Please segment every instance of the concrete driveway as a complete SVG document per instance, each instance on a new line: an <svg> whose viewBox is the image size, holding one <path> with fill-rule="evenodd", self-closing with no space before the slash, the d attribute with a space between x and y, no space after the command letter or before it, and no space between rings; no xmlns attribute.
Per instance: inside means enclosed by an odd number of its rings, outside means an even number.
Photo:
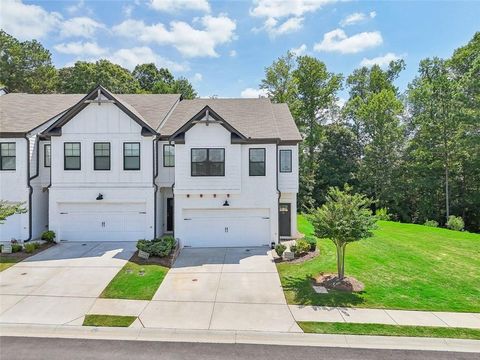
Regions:
<svg viewBox="0 0 480 360"><path fill-rule="evenodd" d="M145 327L188 329L237 330L301 332L287 306L276 268L268 248L187 248L182 251L152 300L140 315L140 319Z"/></svg>
<svg viewBox="0 0 480 360"><path fill-rule="evenodd" d="M59 244L25 260L0 273L0 323L53 324L57 325L73 323L84 316L92 306L96 299L111 280L133 254L135 250L135 243L129 242L69 242Z"/></svg>

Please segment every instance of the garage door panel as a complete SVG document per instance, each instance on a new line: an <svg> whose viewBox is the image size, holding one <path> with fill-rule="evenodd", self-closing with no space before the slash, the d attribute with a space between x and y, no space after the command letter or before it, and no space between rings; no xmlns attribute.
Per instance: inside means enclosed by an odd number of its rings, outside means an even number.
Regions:
<svg viewBox="0 0 480 360"><path fill-rule="evenodd" d="M270 241L270 218L268 209L231 209L227 210L195 209L184 209L183 213L187 228L187 235L184 241L186 246L199 247L257 246L261 246L268 245Z"/></svg>
<svg viewBox="0 0 480 360"><path fill-rule="evenodd" d="M97 204L67 203L61 205L60 220L60 234L61 240L80 241L136 241L145 237L146 231L146 219L145 204L130 203L120 204Z"/></svg>

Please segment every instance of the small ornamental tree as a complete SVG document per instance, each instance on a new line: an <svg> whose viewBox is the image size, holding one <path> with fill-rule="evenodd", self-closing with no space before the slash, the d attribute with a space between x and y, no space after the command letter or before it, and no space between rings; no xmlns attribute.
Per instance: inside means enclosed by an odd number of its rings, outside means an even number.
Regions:
<svg viewBox="0 0 480 360"><path fill-rule="evenodd" d="M316 236L323 238L330 238L335 245L337 253L337 263L338 281L344 280L344 269L345 247L349 243L373 236L372 231L376 226L376 219L369 207L373 202L362 194L351 194L351 187L346 185L343 191L336 187L330 188L327 194L326 202L322 207L317 209L312 216L312 220L315 230Z"/></svg>
<svg viewBox="0 0 480 360"><path fill-rule="evenodd" d="M0 200L0 224L3 224L7 217L11 216L15 214L20 214L25 213L28 211L23 207L23 203L19 203L9 202L2 200Z"/></svg>

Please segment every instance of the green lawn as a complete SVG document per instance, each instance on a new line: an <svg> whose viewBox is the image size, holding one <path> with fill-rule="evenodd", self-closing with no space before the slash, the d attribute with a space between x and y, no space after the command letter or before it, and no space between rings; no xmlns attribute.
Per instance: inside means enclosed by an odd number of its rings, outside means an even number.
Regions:
<svg viewBox="0 0 480 360"><path fill-rule="evenodd" d="M92 326L115 327L128 327L134 322L137 317L135 316L125 316L103 315L86 315L82 326Z"/></svg>
<svg viewBox="0 0 480 360"><path fill-rule="evenodd" d="M480 312L480 235L466 232L460 232L411 224L403 224L394 222L380 221L374 237L347 245L346 252L346 274L357 278L365 284L365 292L357 294L334 292L327 294L316 294L311 287L311 277L321 272L336 272L334 244L328 239L317 240L321 254L314 259L300 264L279 263L278 268L288 302L292 304L301 304L335 306L342 306L467 312ZM299 231L308 234L312 233L314 227L300 214L298 223Z"/></svg>
<svg viewBox="0 0 480 360"><path fill-rule="evenodd" d="M336 334L368 335L389 336L427 337L451 338L464 339L480 339L480 329L458 328L434 327L420 326L402 326L394 325L372 324L344 323L307 322L298 322L299 326L307 333Z"/></svg>
<svg viewBox="0 0 480 360"><path fill-rule="evenodd" d="M19 261L16 259L8 259L0 257L0 272L5 270L12 266Z"/></svg>
<svg viewBox="0 0 480 360"><path fill-rule="evenodd" d="M129 261L112 280L99 297L104 298L130 299L143 300L151 300L164 278L169 269L159 265L140 265L133 262Z"/></svg>

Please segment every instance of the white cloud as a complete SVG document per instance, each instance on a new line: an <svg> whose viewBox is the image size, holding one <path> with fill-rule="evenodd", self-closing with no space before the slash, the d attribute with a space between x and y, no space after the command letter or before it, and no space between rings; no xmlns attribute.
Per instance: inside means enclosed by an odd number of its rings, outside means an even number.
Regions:
<svg viewBox="0 0 480 360"><path fill-rule="evenodd" d="M355 13L353 13L345 17L340 23L340 25L344 27L347 26L352 25L363 22L369 19L372 19L376 17L376 13L377 12L373 11L369 13L368 14L359 12Z"/></svg>
<svg viewBox="0 0 480 360"><path fill-rule="evenodd" d="M80 13L81 12L83 14L88 13L86 14L91 15L93 14L93 10L85 4L85 0L80 0L79 2L69 6L66 9L66 11L70 14Z"/></svg>
<svg viewBox="0 0 480 360"><path fill-rule="evenodd" d="M278 35L290 33L298 30L302 28L304 19L303 15L307 13L314 12L320 9L324 5L338 1L338 0L259 0L254 0L254 7L250 9L250 16L261 18L265 19L262 27L252 29L255 31L265 30L269 35L273 37ZM284 18L288 18L282 22L279 21Z"/></svg>
<svg viewBox="0 0 480 360"><path fill-rule="evenodd" d="M62 17L58 12L49 12L45 10L40 6L23 4L21 0L1 0L0 28L13 36L22 40L43 38L51 31L55 29L61 21Z"/></svg>
<svg viewBox="0 0 480 360"><path fill-rule="evenodd" d="M137 20L127 20L118 25L113 27L113 31L118 35L136 39L141 42L148 43L156 43L160 45L173 45L184 57L218 57L216 50L217 46L232 41L235 37L236 23L223 13L217 17L206 15L197 20L204 27L201 30L193 28L190 24L182 21L171 21L169 30L161 23L150 25L146 25L143 21Z"/></svg>
<svg viewBox="0 0 480 360"><path fill-rule="evenodd" d="M67 54L77 55L100 56L107 53L107 49L102 48L95 42L72 42L68 43L63 43L55 45L54 48L57 52Z"/></svg>
<svg viewBox="0 0 480 360"><path fill-rule="evenodd" d="M301 55L305 54L305 53L307 49L307 45L305 44L303 44L296 48L293 48L290 50L293 54L297 56L301 56Z"/></svg>
<svg viewBox="0 0 480 360"><path fill-rule="evenodd" d="M127 18L131 17L133 11L135 7L133 4L125 4L122 8L122 12Z"/></svg>
<svg viewBox="0 0 480 360"><path fill-rule="evenodd" d="M229 55L231 57L236 57L237 55L237 51L235 50L230 50Z"/></svg>
<svg viewBox="0 0 480 360"><path fill-rule="evenodd" d="M150 6L154 9L159 11L172 12L182 10L195 10L207 12L210 12L210 6L207 0L150 0Z"/></svg>
<svg viewBox="0 0 480 360"><path fill-rule="evenodd" d="M101 29L105 29L105 25L94 20L88 17L75 17L65 21L61 24L60 33L60 37L79 37L92 38L95 34L97 30Z"/></svg>
<svg viewBox="0 0 480 360"><path fill-rule="evenodd" d="M117 50L111 56L105 57L110 61L118 64L131 70L138 64L151 63L155 63L159 67L165 67L172 71L185 71L189 69L188 65L174 62L157 54L150 48L146 46L141 47L125 48Z"/></svg>
<svg viewBox="0 0 480 360"><path fill-rule="evenodd" d="M391 61L399 60L400 59L404 57L391 52L390 52L386 54L385 55L372 58L371 59L365 58L361 61L360 65L369 67L373 65L378 65L381 67L385 67L389 65Z"/></svg>
<svg viewBox="0 0 480 360"><path fill-rule="evenodd" d="M241 92L241 97L244 98L253 98L266 97L267 95L267 91L263 89L247 88L242 91Z"/></svg>
<svg viewBox="0 0 480 360"><path fill-rule="evenodd" d="M192 82L197 82L197 83L203 80L203 75L200 73L195 73L192 80L194 81Z"/></svg>
<svg viewBox="0 0 480 360"><path fill-rule="evenodd" d="M346 34L342 29L336 29L324 34L322 42L314 44L314 51L339 52L343 54L356 53L360 52L366 49L373 48L382 44L383 40L381 33L377 31L371 32L364 32L353 35L349 37Z"/></svg>

